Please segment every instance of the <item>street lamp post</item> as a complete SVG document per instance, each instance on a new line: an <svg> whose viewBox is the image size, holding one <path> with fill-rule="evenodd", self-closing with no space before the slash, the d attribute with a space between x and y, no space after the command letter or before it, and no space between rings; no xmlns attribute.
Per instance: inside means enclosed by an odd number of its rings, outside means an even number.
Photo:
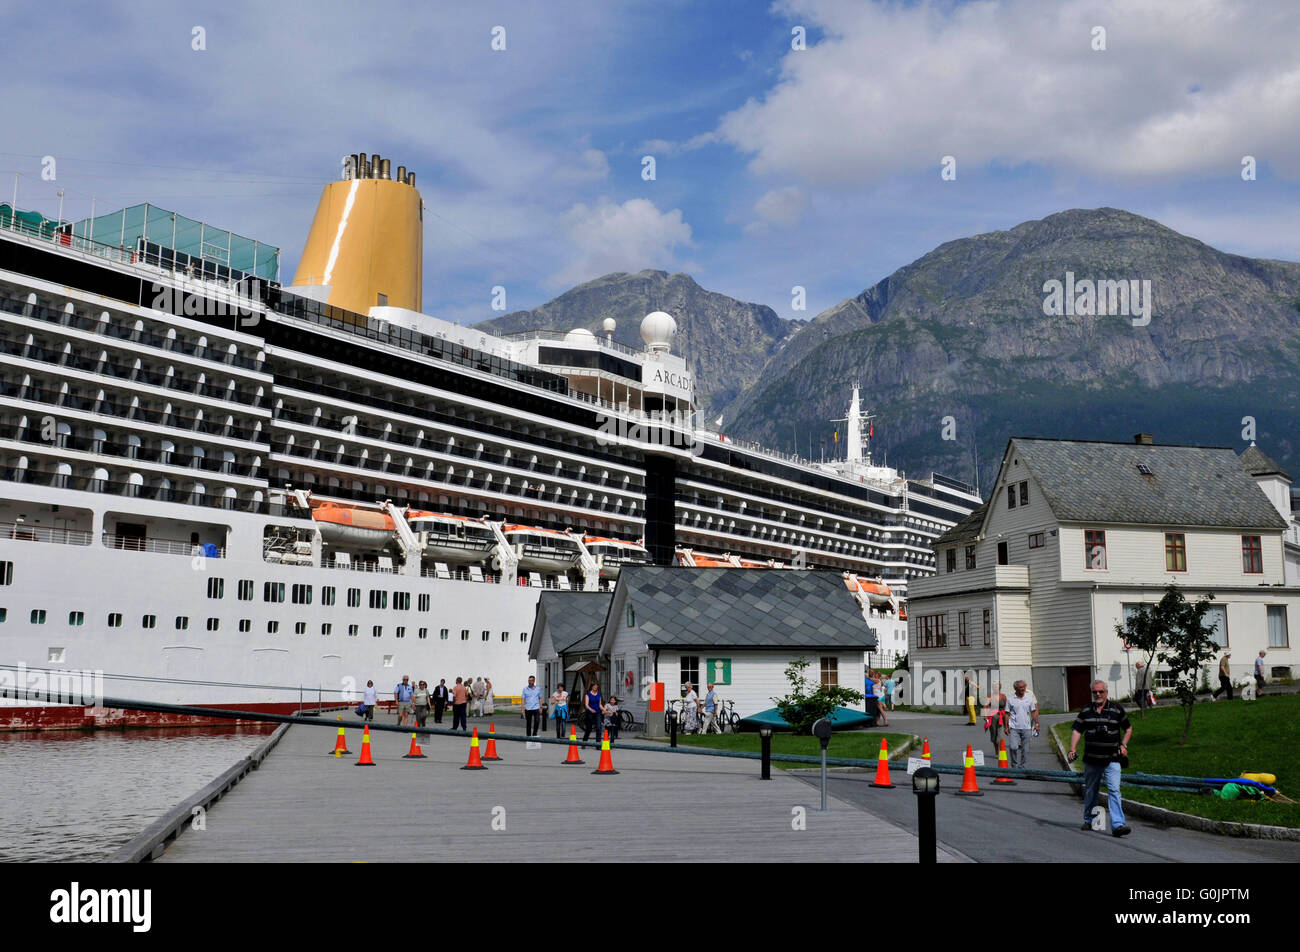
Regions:
<svg viewBox="0 0 1300 952"><path fill-rule="evenodd" d="M940 774L930 767L921 767L912 774L913 793L917 797L918 811L918 835L919 863L924 864L936 864L936 837L935 802L940 790Z"/></svg>

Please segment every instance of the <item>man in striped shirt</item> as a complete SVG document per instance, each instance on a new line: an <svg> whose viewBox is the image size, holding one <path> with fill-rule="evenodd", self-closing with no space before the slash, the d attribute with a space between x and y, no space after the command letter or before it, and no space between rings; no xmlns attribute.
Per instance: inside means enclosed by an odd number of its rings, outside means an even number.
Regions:
<svg viewBox="0 0 1300 952"><path fill-rule="evenodd" d="M1080 712L1072 726L1069 760L1073 762L1077 756L1077 748L1081 737L1086 738L1084 757L1085 796L1083 830L1093 830L1092 814L1099 798L1101 780L1106 781L1112 835L1119 838L1131 832L1125 823L1120 792L1121 758L1127 761L1128 747L1132 726L1123 707L1108 700L1106 682L1098 680L1091 685L1092 703Z"/></svg>

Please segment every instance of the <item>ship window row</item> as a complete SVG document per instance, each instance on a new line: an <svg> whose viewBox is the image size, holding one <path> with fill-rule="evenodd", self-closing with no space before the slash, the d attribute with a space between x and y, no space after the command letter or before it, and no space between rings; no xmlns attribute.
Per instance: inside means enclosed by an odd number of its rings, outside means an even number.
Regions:
<svg viewBox="0 0 1300 952"><path fill-rule="evenodd" d="M141 384L238 404L244 407L260 408L265 397L264 387L253 387L232 377L224 381L208 379L208 375L202 372L192 376L178 371L170 364L163 370L156 369L137 359L129 363L119 362L106 349L93 354L76 352L72 347L84 345L81 341L66 341L62 344L32 335L22 338L0 334L0 353L53 366L57 368L78 370L104 378L105 385L131 387Z"/></svg>
<svg viewBox="0 0 1300 952"><path fill-rule="evenodd" d="M678 502L722 512L732 513L752 519L760 519L792 526L801 529L821 529L831 531L825 528L825 516L815 515L816 522L811 522L808 513L789 513L786 509L770 510L761 505L751 506L729 501L720 496L706 496L695 490L677 491L674 499ZM864 540L886 542L890 530L862 522L861 513L853 513L851 519L842 534L854 537L862 530ZM928 544L930 538L917 534L901 533L894 529L894 543ZM881 526L899 526L902 522L890 522L882 517ZM834 531L840 531L840 522L834 522ZM941 531L937 528L932 530L936 535Z"/></svg>
<svg viewBox="0 0 1300 952"><path fill-rule="evenodd" d="M263 490L250 490L246 487L210 486L200 481L184 481L163 477L146 480L142 473L125 473L125 479L116 479L105 468L87 465L75 469L71 463L30 458L26 455L7 454L0 457L0 479L62 489L70 489L212 508L269 514L273 509L265 502Z"/></svg>
<svg viewBox="0 0 1300 952"><path fill-rule="evenodd" d="M602 466L570 468L561 459L543 457L534 452L520 451L517 456L513 449L496 447L479 440L437 431L427 432L422 428L411 434L387 424L381 429L360 424L353 416L324 415L318 407L311 415L281 406L276 412L276 419L338 431L345 437L362 437L389 445L395 444L421 450L493 464L535 474L542 478L565 479L635 493L643 492L641 480L628 473ZM311 439L311 459L331 458L338 464L348 459L369 458L370 449L365 449L362 454L348 453L344 443L328 441L323 450L321 439ZM298 445L298 438L291 433L284 441ZM384 453L385 459L390 459L392 454ZM304 438L301 445L307 445L308 438Z"/></svg>
<svg viewBox="0 0 1300 952"><path fill-rule="evenodd" d="M0 383L0 394L9 399L33 402L121 419L126 422L182 430L223 439L231 439L254 443L263 441L262 428L263 421L229 413L214 412L209 408L192 408L165 399L152 399L146 394L132 394L127 404L113 398L127 394L110 394L102 388L95 389L93 397L86 393L81 380L56 383L26 373L21 380L10 378Z"/></svg>
<svg viewBox="0 0 1300 952"><path fill-rule="evenodd" d="M304 368L304 372L314 374L310 379L299 375L296 366L288 373L277 376L277 389L286 387L325 396L346 404L359 404L387 413L412 417L422 422L455 426L492 436L527 442L531 446L545 447L625 467L637 465L637 458L632 451L618 453L606 448L596 432L597 418L595 413L585 413L581 420L566 421L591 430L591 437L559 429L554 436L543 427L506 417L503 423L496 422L490 413L482 420L474 409L457 406L410 391L401 393L406 402L398 402L396 393L385 389L382 396L370 393L373 383L363 378L337 378L337 386L321 382L324 378L315 367ZM481 396L494 403L532 413L548 412L548 408L540 408L518 399L523 395L516 389ZM457 393L477 397L481 395L471 392L475 381L459 378L449 382Z"/></svg>
<svg viewBox="0 0 1300 952"><path fill-rule="evenodd" d="M859 541L855 538L833 538L827 533L836 532L844 536L855 536L857 527L853 526L842 532L837 522L833 528L824 526L820 520L814 525L785 515L746 510L730 509L747 517L737 520L707 512L691 511L684 508L678 508L677 520L680 525L711 529L741 536L786 544L786 540L805 539L820 539L820 546L829 551L847 549L859 552L889 553L904 561L933 562L933 556L923 537L902 533L902 538L888 539L884 533L871 530ZM749 521L759 518L791 526L793 531ZM703 506L678 494L677 500ZM914 552L906 550L908 546L923 550Z"/></svg>
<svg viewBox="0 0 1300 952"><path fill-rule="evenodd" d="M48 613L46 609L32 609L29 618L30 624L41 625L46 623ZM81 611L71 611L68 617L68 625L74 627L84 626L85 614ZM123 627L123 614L110 612L107 616L107 628L119 628ZM141 628L146 629L156 629L157 618L154 614L142 615ZM207 632L216 632L220 630L220 618L208 617L205 623ZM247 618L236 621L239 633L250 633L252 628L252 620ZM174 622L175 630L188 630L189 616L176 616ZM320 624L320 635L329 637L333 631L333 623L325 622ZM267 621L267 634L279 633L279 620ZM293 625L295 634L307 634L307 622L298 622ZM429 634L429 627L417 627L417 639L426 640ZM348 636L357 637L359 624L348 624ZM405 638L407 629L404 625L395 628L396 638ZM372 637L382 637L383 625L376 625L372 627ZM6 623L8 611L6 607L0 607L0 623ZM510 632L502 630L500 639L503 644L510 641ZM440 640L448 641L449 629L443 628L440 632ZM462 629L462 640L469 640L469 629ZM528 632L520 632L520 642L528 641ZM483 631L482 641L489 641L490 631Z"/></svg>
<svg viewBox="0 0 1300 952"><path fill-rule="evenodd" d="M597 492L561 485L550 485L543 479L513 481L515 477L508 475L497 482L497 474L489 470L461 467L429 461L421 467L412 457L394 461L388 453L381 457L368 457L366 451L359 455L344 454L341 443L338 450L321 452L318 444L311 448L289 442L272 444L271 452L324 464L343 465L391 476L449 486L458 486L559 505L566 505L635 518L639 510L638 500L615 495L616 490L601 493L598 497ZM361 498L374 499L374 494L367 494Z"/></svg>
<svg viewBox="0 0 1300 952"><path fill-rule="evenodd" d="M260 351L242 352L238 343L206 333L193 334L164 321L140 318L124 313L92 308L88 305L72 302L74 310L70 312L34 292L19 296L10 286L0 296L0 309L56 325L185 355L254 371L261 371L263 362Z"/></svg>
<svg viewBox="0 0 1300 952"><path fill-rule="evenodd" d="M692 537L700 539L699 546L713 550L721 548L733 554L752 553L762 558L771 558L771 546L775 545L787 550L806 549L810 558L816 555L815 565L810 559L808 567L824 567L847 568L861 572L864 560L878 564L872 574L880 574L886 564L903 564L919 566L918 570L904 570L909 575L930 574L919 569L931 569L934 565L933 554L894 552L866 545L846 543L841 540L827 540L816 535L798 534L762 536L745 530L746 526L729 526L721 522L693 524L689 520L679 524L679 544L687 544ZM758 539L766 548L738 544L733 537ZM729 537L720 540L717 535Z"/></svg>
<svg viewBox="0 0 1300 952"><path fill-rule="evenodd" d="M251 462L239 462L235 451L194 444L178 446L174 439L149 439L147 443L134 433L120 433L98 427L86 427L80 431L86 435L78 435L75 418L70 422L48 415L42 417L0 412L0 434L15 441L50 448L67 449L136 462L148 462L185 469L193 469L225 475L236 475L255 479L262 475L262 456L253 455Z"/></svg>
<svg viewBox="0 0 1300 952"><path fill-rule="evenodd" d="M423 357L452 362L516 382L563 394L568 392L568 382L564 377L469 348L458 343L426 335L410 329L393 325L376 326L365 316L345 311L327 304L283 291L277 299L273 296L270 303L276 311L359 337L410 351ZM344 349L353 350L351 346L343 345Z"/></svg>

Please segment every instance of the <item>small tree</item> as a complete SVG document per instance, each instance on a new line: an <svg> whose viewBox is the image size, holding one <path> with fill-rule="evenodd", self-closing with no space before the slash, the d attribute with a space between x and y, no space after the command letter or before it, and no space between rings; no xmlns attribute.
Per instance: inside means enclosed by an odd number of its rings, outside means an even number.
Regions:
<svg viewBox="0 0 1300 952"><path fill-rule="evenodd" d="M1159 603L1149 608L1143 606L1130 618L1125 626L1117 626L1117 632L1131 643L1154 653L1160 662L1166 665L1174 678L1176 694L1185 712L1185 724L1180 746L1186 746L1195 700L1198 674L1203 664L1214 656L1218 648L1212 637L1213 629L1205 624L1204 616L1214 598L1212 593L1194 603L1189 603L1175 584L1171 583Z"/></svg>
<svg viewBox="0 0 1300 952"><path fill-rule="evenodd" d="M1145 606L1140 606L1138 610L1126 620L1125 624L1116 624L1115 629L1117 634L1131 649L1135 649L1144 657L1143 666L1151 678L1151 666L1162 644L1164 630L1154 609L1149 609ZM1145 717L1145 704L1139 704L1140 717ZM1136 702L1136 688L1133 696Z"/></svg>
<svg viewBox="0 0 1300 952"><path fill-rule="evenodd" d="M814 689L805 672L812 662L804 657L791 662L784 674L790 682L790 692L785 697L772 699L780 716L791 726L795 734L809 734L813 723L823 717L829 717L836 707L859 702L865 698L863 693L846 687L820 684Z"/></svg>

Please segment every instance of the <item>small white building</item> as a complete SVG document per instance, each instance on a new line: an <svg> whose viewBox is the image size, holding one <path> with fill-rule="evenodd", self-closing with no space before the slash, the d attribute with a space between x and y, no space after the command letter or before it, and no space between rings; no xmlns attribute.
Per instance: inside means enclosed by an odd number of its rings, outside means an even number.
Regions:
<svg viewBox="0 0 1300 952"><path fill-rule="evenodd" d="M839 573L797 570L655 566L624 566L614 590L599 649L601 660L611 671L616 689L639 724L647 720L651 684L664 683L666 700L679 699L688 680L703 697L700 686L714 681L723 699L734 701L734 712L742 718L774 706L773 698L787 695L790 686L784 672L793 660L805 658L811 662L806 675L815 682L838 684L861 691L864 681L864 652L876 649L875 634Z"/></svg>
<svg viewBox="0 0 1300 952"><path fill-rule="evenodd" d="M935 542L938 575L913 581L909 594L909 647L912 666L942 672L944 684L960 691L961 671L975 671L984 690L996 679L1007 689L1016 679L1025 678L1042 706L1074 709L1086 704L1091 680L1107 680L1114 698L1132 694L1134 671L1115 628L1136 605L1157 602L1171 581L1191 600L1214 593L1210 614L1220 646L1229 651L1234 680L1250 674L1255 656L1264 649L1269 676L1289 676L1296 661L1288 633L1300 626L1300 589L1287 581L1284 552L1289 518L1289 493L1269 492L1269 481L1290 483L1278 466L1253 447L1239 459L1232 449L1157 445L1141 434L1133 444L1027 439L1010 439L989 501ZM961 703L951 690L942 703Z"/></svg>

